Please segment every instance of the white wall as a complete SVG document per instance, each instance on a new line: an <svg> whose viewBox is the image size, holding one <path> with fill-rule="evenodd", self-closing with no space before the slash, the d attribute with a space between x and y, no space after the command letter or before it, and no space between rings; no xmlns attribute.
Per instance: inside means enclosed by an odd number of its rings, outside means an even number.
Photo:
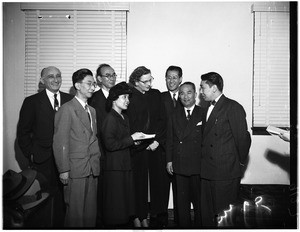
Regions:
<svg viewBox="0 0 300 232"><path fill-rule="evenodd" d="M20 3L3 3L3 97L3 119L4 123L3 128L3 172L9 169L19 171L20 167L16 161L16 150L15 146L16 132L16 127L19 115L20 108L24 98L24 78L25 56L25 18L23 12L20 11Z"/></svg>
<svg viewBox="0 0 300 232"><path fill-rule="evenodd" d="M192 81L199 87L201 74L211 71L218 72L225 79L224 94L229 97L235 99L243 105L247 114L248 127L251 132L252 112L252 96L253 18L250 2L220 2L216 3L198 2L182 3L184 2L168 3L157 2L153 3L131 3L128 15L128 76L138 66L143 65L151 69L154 79L154 87L162 91L166 90L164 78L165 71L169 65L178 65L183 68L183 81ZM268 136L252 136L252 142L248 167L242 182L252 184L289 184L289 175L285 168L290 169L285 165L289 164L289 144L276 137ZM274 153L268 153L270 149Z"/></svg>
<svg viewBox="0 0 300 232"><path fill-rule="evenodd" d="M249 130L251 126L252 116L252 33L252 24L251 3L241 2L225 3L227 2L211 3L197 2L183 3L179 2L173 3L144 3L132 2L130 6L130 11L128 15L128 63L127 68L128 76L137 66L144 65L152 70L154 78L154 87L162 91L165 91L164 73L169 65L180 65L183 69L184 81L192 81L199 87L201 74L211 71L216 71L223 76L225 83L224 91L225 95L238 101L243 105L246 111ZM4 4L3 19L3 74L4 100L3 170L12 169L16 171L20 168L16 161L16 149L14 145L19 111L24 98L23 86L24 80L24 16L19 3L12 3L8 5ZM289 184L289 174L283 169L288 169L289 144L275 137L267 136L252 136L252 145L250 151L250 159L248 167L242 182L257 184Z"/></svg>

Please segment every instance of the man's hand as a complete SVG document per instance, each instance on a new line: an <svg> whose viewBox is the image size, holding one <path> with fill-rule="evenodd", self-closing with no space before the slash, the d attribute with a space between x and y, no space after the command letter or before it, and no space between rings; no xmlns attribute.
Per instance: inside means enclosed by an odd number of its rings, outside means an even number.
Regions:
<svg viewBox="0 0 300 232"><path fill-rule="evenodd" d="M166 167L167 171L170 175L173 175L173 171L172 162L168 162Z"/></svg>
<svg viewBox="0 0 300 232"><path fill-rule="evenodd" d="M63 183L61 184L67 185L69 181L69 172L63 172L65 173L60 173L59 177L61 182Z"/></svg>

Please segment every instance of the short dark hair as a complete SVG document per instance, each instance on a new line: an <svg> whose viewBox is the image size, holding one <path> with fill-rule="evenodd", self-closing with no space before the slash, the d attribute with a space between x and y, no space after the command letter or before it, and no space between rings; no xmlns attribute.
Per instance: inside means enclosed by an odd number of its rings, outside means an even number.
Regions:
<svg viewBox="0 0 300 232"><path fill-rule="evenodd" d="M212 85L216 85L218 89L218 90L222 92L223 90L223 85L224 87L222 76L215 72L210 72L202 75L201 74L201 79L202 81L206 81L209 86L211 87Z"/></svg>
<svg viewBox="0 0 300 232"><path fill-rule="evenodd" d="M93 74L89 69L83 68L84 69L80 69L73 73L72 78L73 86L76 90L75 84L82 81L87 75L93 76Z"/></svg>
<svg viewBox="0 0 300 232"><path fill-rule="evenodd" d="M196 88L194 83L188 81L186 82L185 82L179 86L179 90L183 85L188 85L192 86L192 87L194 91L195 92L196 92Z"/></svg>
<svg viewBox="0 0 300 232"><path fill-rule="evenodd" d="M140 80L141 76L151 73L150 69L149 69L144 66L140 66L136 68L131 74L129 78L129 83L133 85L134 86L135 86L135 82L141 81Z"/></svg>
<svg viewBox="0 0 300 232"><path fill-rule="evenodd" d="M101 64L100 64L96 71L96 77L101 76L102 76L101 70L103 69L101 68L108 67L112 67L108 64L105 63Z"/></svg>
<svg viewBox="0 0 300 232"><path fill-rule="evenodd" d="M169 66L167 70L166 69L165 77L167 77L167 73L170 71L177 71L179 77L182 77L182 71L181 67L172 65L173 66Z"/></svg>

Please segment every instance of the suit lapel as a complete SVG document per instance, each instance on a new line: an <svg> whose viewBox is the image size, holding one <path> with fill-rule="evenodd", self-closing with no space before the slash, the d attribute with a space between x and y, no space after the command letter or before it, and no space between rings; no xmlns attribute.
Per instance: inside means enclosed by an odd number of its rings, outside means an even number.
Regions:
<svg viewBox="0 0 300 232"><path fill-rule="evenodd" d="M92 134L93 132L91 128L90 122L86 111L84 109L80 103L76 98L73 98L72 100L74 104L75 110L75 112L78 117L85 128ZM92 112L93 126L94 129L96 126L94 122L95 122L95 114L94 117ZM90 111L91 113L91 110Z"/></svg>
<svg viewBox="0 0 300 232"><path fill-rule="evenodd" d="M209 117L207 123L206 121L203 134L204 138L205 136L217 122L217 119L220 112L224 106L224 102L226 98L224 97L226 96L222 95L214 107ZM205 115L207 115L206 113Z"/></svg>
<svg viewBox="0 0 300 232"><path fill-rule="evenodd" d="M40 100L39 98L41 108L39 109L42 111L44 111L49 118L53 118L54 117L54 113L55 113L50 101L47 95L46 90L43 90L40 94Z"/></svg>
<svg viewBox="0 0 300 232"><path fill-rule="evenodd" d="M199 115L200 113L200 108L199 106L195 106L190 119L188 122L186 127L184 131L183 138L187 137L193 130L199 121L202 120L201 115Z"/></svg>
<svg viewBox="0 0 300 232"><path fill-rule="evenodd" d="M64 93L60 91L58 92L60 92L61 102L61 106L65 103L69 101L69 98L66 97L65 93Z"/></svg>
<svg viewBox="0 0 300 232"><path fill-rule="evenodd" d="M176 122L175 128L179 127L178 130L176 128L177 137L181 139L183 138L185 127L186 129L187 122L185 113L184 108L183 108L176 110L176 120L175 124Z"/></svg>

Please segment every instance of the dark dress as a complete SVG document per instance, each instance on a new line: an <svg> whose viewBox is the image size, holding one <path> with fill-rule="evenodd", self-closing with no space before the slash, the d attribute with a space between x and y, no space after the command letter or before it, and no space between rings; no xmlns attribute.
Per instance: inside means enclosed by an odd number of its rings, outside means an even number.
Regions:
<svg viewBox="0 0 300 232"><path fill-rule="evenodd" d="M148 176L149 174L150 194L150 211L151 215L156 215L165 212L168 206L167 198L169 193L168 189L169 185L168 175L166 171L166 160L164 152L163 153L166 136L166 126L165 109L161 97L161 93L155 89L151 89L143 94L134 87L132 87L132 94L130 99L130 103L126 112L129 118L131 133L136 132L143 132L149 134L156 134L155 139L159 144L158 148L155 151L145 150L154 140L143 140L141 144L132 148L131 152L133 164L133 170L134 182L136 193L136 204L137 210L136 214L139 219L142 220L146 218L149 211L148 204Z"/></svg>
<svg viewBox="0 0 300 232"><path fill-rule="evenodd" d="M101 136L103 140L106 158L105 157L104 174L104 223L107 225L118 225L128 223L130 219L135 213L133 178L132 173L130 153L129 147L134 143L130 133L129 122L127 116L123 114L124 119L114 110L112 109L104 120L101 132Z"/></svg>

